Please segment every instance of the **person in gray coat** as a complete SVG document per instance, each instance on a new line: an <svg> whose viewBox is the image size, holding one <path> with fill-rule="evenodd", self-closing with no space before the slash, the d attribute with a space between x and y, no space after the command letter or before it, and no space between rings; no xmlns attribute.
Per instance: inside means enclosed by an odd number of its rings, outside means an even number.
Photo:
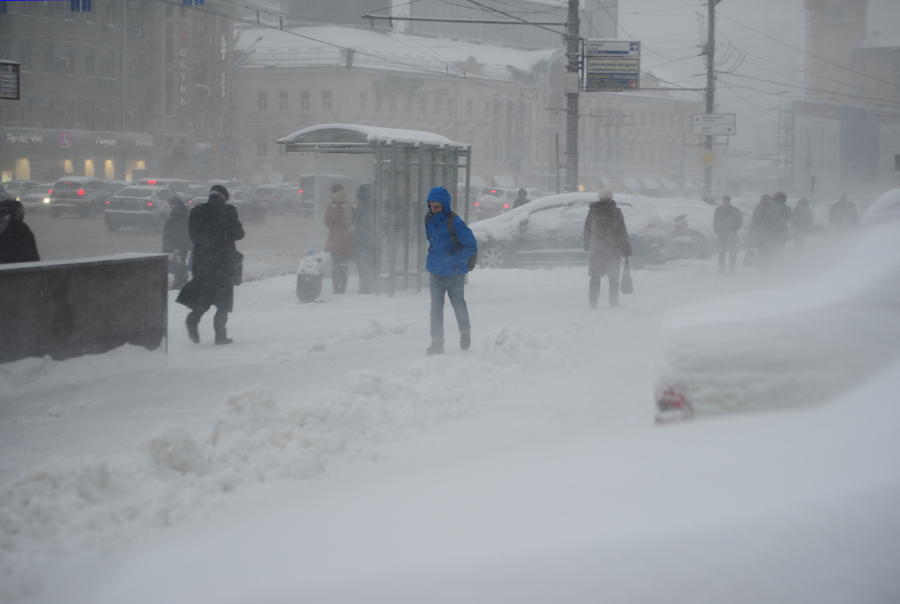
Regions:
<svg viewBox="0 0 900 604"><path fill-rule="evenodd" d="M732 205L730 196L724 195L721 200L721 204L714 212L713 228L718 237L719 261L719 274L725 274L726 253L729 257L729 272L734 274L737 257L738 232L743 223L743 216L740 210Z"/></svg>
<svg viewBox="0 0 900 604"><path fill-rule="evenodd" d="M632 253L622 211L617 206L610 188L602 188L598 195L598 201L590 204L584 228L584 249L589 252L589 302L592 309L596 309L599 296L602 276L609 276L609 301L611 307L618 307L619 279L622 257L629 257Z"/></svg>

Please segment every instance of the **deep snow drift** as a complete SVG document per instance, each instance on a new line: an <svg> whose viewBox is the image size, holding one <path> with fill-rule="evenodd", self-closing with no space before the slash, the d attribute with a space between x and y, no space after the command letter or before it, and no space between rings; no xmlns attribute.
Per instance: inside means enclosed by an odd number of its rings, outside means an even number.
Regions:
<svg viewBox="0 0 900 604"><path fill-rule="evenodd" d="M473 349L463 354L455 347L452 311L446 308L448 355L426 359L428 291L379 297L331 294L328 281L320 303L302 304L295 299L293 275L242 284L228 329L236 344L215 348L209 316L201 324L202 344L193 346L182 331L186 309L171 303L168 353L129 348L63 362L31 359L0 366L0 600L29 602L434 602L659 601L672 602L880 602L897 600L900 486L896 366L841 400L810 410L740 416L661 428L653 425L653 381L663 312L682 303L764 287L778 287L819 270L836 253L831 241L822 238L780 275L719 277L713 261L680 261L634 273L636 294L620 298L624 309L605 309L589 311L585 269L474 271L466 293L473 324Z"/></svg>

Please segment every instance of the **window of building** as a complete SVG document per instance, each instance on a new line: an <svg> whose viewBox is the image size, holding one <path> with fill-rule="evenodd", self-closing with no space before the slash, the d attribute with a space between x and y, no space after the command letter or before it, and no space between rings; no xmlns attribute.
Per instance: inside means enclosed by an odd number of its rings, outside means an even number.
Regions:
<svg viewBox="0 0 900 604"><path fill-rule="evenodd" d="M279 111L285 112L289 110L289 99L287 91L278 91L279 101Z"/></svg>
<svg viewBox="0 0 900 604"><path fill-rule="evenodd" d="M174 15L174 5L168 2L165 6L165 16L168 17L173 17Z"/></svg>
<svg viewBox="0 0 900 604"><path fill-rule="evenodd" d="M165 24L164 50L165 63L170 64L174 61L174 38L173 23L169 22ZM166 4L167 8L172 8L172 5Z"/></svg>
<svg viewBox="0 0 900 604"><path fill-rule="evenodd" d="M207 85L207 64L206 60L198 60L194 66L193 73L193 83L201 85Z"/></svg>
<svg viewBox="0 0 900 604"><path fill-rule="evenodd" d="M309 91L300 91L300 111L310 111L310 95Z"/></svg>
<svg viewBox="0 0 900 604"><path fill-rule="evenodd" d="M420 116L424 116L426 115L427 103L427 98L423 96L419 98L419 114Z"/></svg>
<svg viewBox="0 0 900 604"><path fill-rule="evenodd" d="M195 33L199 35L206 35L208 32L208 14L202 14L195 16L194 25Z"/></svg>
<svg viewBox="0 0 900 604"><path fill-rule="evenodd" d="M257 156L262 157L267 157L267 141L257 141Z"/></svg>
<svg viewBox="0 0 900 604"><path fill-rule="evenodd" d="M21 10L21 14L27 16L33 16L33 2L18 2Z"/></svg>
<svg viewBox="0 0 900 604"><path fill-rule="evenodd" d="M365 113L367 109L367 92L363 91L364 92L360 92L359 101L359 112Z"/></svg>
<svg viewBox="0 0 900 604"><path fill-rule="evenodd" d="M165 82L164 86L165 90L164 94L165 114L168 115L173 115L174 85L173 72L165 72Z"/></svg>
<svg viewBox="0 0 900 604"><path fill-rule="evenodd" d="M258 111L267 111L267 92L263 91L258 91Z"/></svg>
<svg viewBox="0 0 900 604"><path fill-rule="evenodd" d="M43 69L44 73L53 73L53 43L43 43Z"/></svg>
<svg viewBox="0 0 900 604"><path fill-rule="evenodd" d="M407 95L405 101L405 114L407 115L411 115L412 111L412 95Z"/></svg>
<svg viewBox="0 0 900 604"><path fill-rule="evenodd" d="M116 51L111 49L107 49L104 61L103 70L102 76L108 78L114 78L117 72L115 68L116 64L115 59Z"/></svg>
<svg viewBox="0 0 900 604"><path fill-rule="evenodd" d="M374 109L375 113L381 113L382 109L382 96L380 93L376 93L375 98L375 105Z"/></svg>
<svg viewBox="0 0 900 604"><path fill-rule="evenodd" d="M129 79L142 80L142 54L138 53L130 55L129 62Z"/></svg>
<svg viewBox="0 0 900 604"><path fill-rule="evenodd" d="M434 100L434 114L435 116L439 116L441 115L442 107L442 100L440 96L436 96Z"/></svg>
<svg viewBox="0 0 900 604"><path fill-rule="evenodd" d="M454 107L454 103L452 98L448 98L447 101L447 113L448 117L454 117L455 113Z"/></svg>
<svg viewBox="0 0 900 604"><path fill-rule="evenodd" d="M85 47L85 76L95 76L95 49L91 47Z"/></svg>
<svg viewBox="0 0 900 604"><path fill-rule="evenodd" d="M391 95L389 99L389 110L391 114L396 114L397 112L397 99L395 95Z"/></svg>
<svg viewBox="0 0 900 604"><path fill-rule="evenodd" d="M50 1L45 0L43 3L43 18L53 18L54 3Z"/></svg>
<svg viewBox="0 0 900 604"><path fill-rule="evenodd" d="M322 111L332 111L332 95L331 91L322 91Z"/></svg>
<svg viewBox="0 0 900 604"><path fill-rule="evenodd" d="M466 102L466 118L469 119L473 118L473 103L472 99L468 99Z"/></svg>
<svg viewBox="0 0 900 604"><path fill-rule="evenodd" d="M110 24L115 24L115 5L113 0L107 0L103 10L104 12L105 23Z"/></svg>
<svg viewBox="0 0 900 604"><path fill-rule="evenodd" d="M83 113L84 123L85 129L90 130L95 130L95 123L94 102L85 102L83 106Z"/></svg>
<svg viewBox="0 0 900 604"><path fill-rule="evenodd" d="M9 40L4 39L0 39L0 60L10 60L10 47Z"/></svg>
<svg viewBox="0 0 900 604"><path fill-rule="evenodd" d="M20 41L20 69L24 72L32 72L31 52L32 48L30 41ZM28 4L27 2L21 4Z"/></svg>
<svg viewBox="0 0 900 604"><path fill-rule="evenodd" d="M74 44L66 44L64 47L63 54L60 58L60 71L65 74L70 75L74 73L75 49Z"/></svg>

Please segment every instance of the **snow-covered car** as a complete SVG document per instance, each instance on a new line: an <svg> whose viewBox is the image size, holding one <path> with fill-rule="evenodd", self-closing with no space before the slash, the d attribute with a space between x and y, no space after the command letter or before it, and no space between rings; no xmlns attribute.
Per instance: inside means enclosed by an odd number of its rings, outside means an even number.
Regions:
<svg viewBox="0 0 900 604"><path fill-rule="evenodd" d="M113 232L123 227L132 227L161 230L167 216L169 199L175 195L174 190L161 186L151 186L133 186L122 189L105 203L104 217L106 228Z"/></svg>
<svg viewBox="0 0 900 604"><path fill-rule="evenodd" d="M44 183L30 187L27 192L19 196L19 200L22 204L27 214L42 214L46 213L50 202L49 196L55 183Z"/></svg>
<svg viewBox="0 0 900 604"><path fill-rule="evenodd" d="M90 218L102 214L104 210L106 201L110 198L111 194L107 183L95 178L74 176L62 179L56 182L49 197L48 211L51 217L57 218L64 213L73 213L84 218Z"/></svg>
<svg viewBox="0 0 900 604"><path fill-rule="evenodd" d="M900 223L873 228L837 266L810 281L701 303L669 313L655 388L658 421L664 422L705 415L786 408L814 404L842 394L871 377L900 354Z"/></svg>
<svg viewBox="0 0 900 604"><path fill-rule="evenodd" d="M511 210L493 218L474 223L471 228L478 242L480 266L487 268L507 268L519 266L588 264L588 253L584 251L584 226L590 203L597 201L597 193L566 193L548 196ZM616 200L623 213L632 249L631 267L636 269L648 264L657 262L667 235L658 212L643 199L629 199L635 196L621 195Z"/></svg>
<svg viewBox="0 0 900 604"><path fill-rule="evenodd" d="M3 183L3 187L9 195L21 201L22 196L33 187L41 183L28 180L10 180Z"/></svg>
<svg viewBox="0 0 900 604"><path fill-rule="evenodd" d="M900 221L900 187L886 192L882 195L861 215L860 226L873 226L884 223Z"/></svg>
<svg viewBox="0 0 900 604"><path fill-rule="evenodd" d="M476 220L481 220L493 217L506 211L512 207L512 203L508 198L506 189L494 187L496 188L483 188L481 194L474 204L475 214Z"/></svg>
<svg viewBox="0 0 900 604"><path fill-rule="evenodd" d="M274 214L280 214L298 211L300 202L299 195L294 192L299 190L292 187L264 185L252 188L248 192L249 196L254 202L262 205L270 212Z"/></svg>
<svg viewBox="0 0 900 604"><path fill-rule="evenodd" d="M263 204L253 200L243 188L229 189L229 198L227 203L231 204L237 209L240 220L249 223L264 223L266 219L266 208ZM195 197L187 202L188 207L193 207L207 202L209 197L207 193Z"/></svg>

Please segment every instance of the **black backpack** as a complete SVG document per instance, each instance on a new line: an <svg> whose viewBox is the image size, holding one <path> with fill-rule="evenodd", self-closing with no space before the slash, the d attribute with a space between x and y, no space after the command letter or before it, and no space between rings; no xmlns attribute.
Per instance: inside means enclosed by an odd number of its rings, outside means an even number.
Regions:
<svg viewBox="0 0 900 604"><path fill-rule="evenodd" d="M448 214L447 227L452 239L456 245L456 249L453 253L462 247L457 237L453 223L454 219L459 216L451 211ZM477 266L477 250L476 253L467 259L468 266L468 270L471 271ZM429 213L426 224L430 223L431 217L434 215ZM426 233L428 232L426 228Z"/></svg>

